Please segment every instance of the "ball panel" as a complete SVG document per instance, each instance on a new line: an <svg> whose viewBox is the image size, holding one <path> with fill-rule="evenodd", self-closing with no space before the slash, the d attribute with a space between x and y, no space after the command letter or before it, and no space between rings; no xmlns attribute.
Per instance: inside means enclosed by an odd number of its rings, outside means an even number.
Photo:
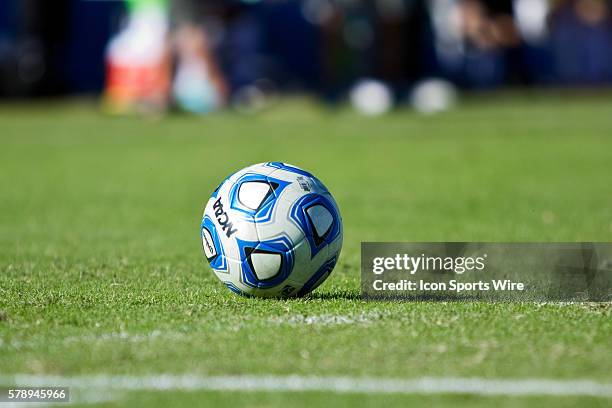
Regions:
<svg viewBox="0 0 612 408"><path fill-rule="evenodd" d="M306 238L302 229L297 225L291 221L288 215L291 205L292 204L283 199L279 199L275 204L274 214L269 221L257 221L255 225L259 241L263 241L275 239L283 236L288 238L295 247ZM281 197L285 197L286 189Z"/></svg>
<svg viewBox="0 0 612 408"><path fill-rule="evenodd" d="M261 181L255 181L251 182L246 182L241 184L238 188L238 200L240 204L253 211L257 211L272 192L272 188L269 183Z"/></svg>
<svg viewBox="0 0 612 408"><path fill-rule="evenodd" d="M233 282L229 281L225 281L223 282L228 289L238 295L245 296L249 295L236 286Z"/></svg>
<svg viewBox="0 0 612 408"><path fill-rule="evenodd" d="M334 219L332 215L329 210L322 205L318 204L306 208L306 216L308 220L312 227L315 239L320 240L329 233L334 223Z"/></svg>
<svg viewBox="0 0 612 408"><path fill-rule="evenodd" d="M228 194L228 198L231 208L244 215L244 218L249 221L259 221L263 222L271 220L274 207L278 197L285 188L291 184L289 182L269 177L265 175L249 172L243 174L237 179L229 190ZM243 191L243 198L250 202L245 204L240 198L240 191ZM260 197L260 202L257 204L253 203Z"/></svg>
<svg viewBox="0 0 612 408"><path fill-rule="evenodd" d="M249 257L250 265L258 280L263 281L271 279L280 273L282 264L282 258L281 254L261 251L252 251Z"/></svg>
<svg viewBox="0 0 612 408"><path fill-rule="evenodd" d="M286 237L280 237L275 239L266 241L244 241L237 238L236 240L241 261L241 270L240 281L246 285L255 288L271 288L278 285L286 279L292 271L294 266L294 262L293 243ZM257 258L257 254L277 255L280 259L279 263L273 262L268 257L268 262L262 262L254 260L253 255Z"/></svg>
<svg viewBox="0 0 612 408"><path fill-rule="evenodd" d="M202 242L206 259L210 261L219 253L213 240L212 233L208 228L204 227L202 229Z"/></svg>
<svg viewBox="0 0 612 408"><path fill-rule="evenodd" d="M284 164L282 166L278 166L277 170L269 175L269 176L278 178L295 183L295 188L307 193L329 194L328 190L321 181L310 173L292 165Z"/></svg>
<svg viewBox="0 0 612 408"><path fill-rule="evenodd" d="M297 293L297 296L303 296L311 292L324 282L331 273L335 266L337 261L337 257L335 255L323 263L311 277L305 282L301 288Z"/></svg>
<svg viewBox="0 0 612 408"><path fill-rule="evenodd" d="M308 239L306 239L294 249L295 261L295 266L293 271L288 280L295 287L300 288L308 281L321 265L323 263L328 259L328 251L326 247L322 248L314 257L312 257L310 244Z"/></svg>
<svg viewBox="0 0 612 408"><path fill-rule="evenodd" d="M311 178L315 177L312 174L296 166L281 162L270 162L262 164L264 167L271 168L277 170L281 170L288 173L291 173L297 176L302 176Z"/></svg>
<svg viewBox="0 0 612 408"><path fill-rule="evenodd" d="M311 251L311 258L315 257L319 251L325 247L331 242L337 238L340 231L340 216L332 202L325 196L313 193L309 193L299 198L296 202L292 204L289 214L291 220L302 229L310 245ZM323 235L318 235L315 224L323 224L327 220L321 220L314 218L318 212L320 214L330 214L332 218L331 228L328 228ZM321 205L326 211L325 213L321 210L314 209L310 211L311 215L309 216L308 210Z"/></svg>
<svg viewBox="0 0 612 408"><path fill-rule="evenodd" d="M204 253L212 268L220 272L230 273L229 272L225 255L225 250L217 229L209 216L205 215L201 224L201 236Z"/></svg>
<svg viewBox="0 0 612 408"><path fill-rule="evenodd" d="M260 164L255 164L244 168L234 173L227 177L227 179L234 183L243 175L247 173L251 173L260 174L264 176L273 172L276 169L266 166L266 163L258 163Z"/></svg>

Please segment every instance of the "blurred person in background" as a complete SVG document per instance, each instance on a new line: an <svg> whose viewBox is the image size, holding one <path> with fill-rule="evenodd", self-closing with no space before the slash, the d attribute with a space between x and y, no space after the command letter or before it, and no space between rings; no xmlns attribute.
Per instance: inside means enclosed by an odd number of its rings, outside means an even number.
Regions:
<svg viewBox="0 0 612 408"><path fill-rule="evenodd" d="M171 75L171 53L169 39L168 5L166 0L127 0L128 15L124 27L110 40L106 53L106 86L104 94L104 105L107 111L114 113L124 113L134 110L150 112L164 112L169 104Z"/></svg>
<svg viewBox="0 0 612 408"><path fill-rule="evenodd" d="M304 4L309 7L305 8L307 19L318 25L321 33L322 79L324 92L331 101L337 100L351 84L364 78L375 78L389 84L400 94L416 81L435 68L431 27L425 0L328 1L324 0L307 0Z"/></svg>
<svg viewBox="0 0 612 408"><path fill-rule="evenodd" d="M551 49L556 69L557 79L560 83L573 84L595 84L612 82L612 0L561 0L556 2L555 8L551 16Z"/></svg>
<svg viewBox="0 0 612 408"><path fill-rule="evenodd" d="M497 86L505 82L510 76L508 61L512 59L512 53L520 44L520 39L512 16L513 12L511 0L488 1L478 0L433 0L430 5L434 27L436 53L442 74L461 85L479 88Z"/></svg>
<svg viewBox="0 0 612 408"><path fill-rule="evenodd" d="M206 8L207 2L192 0L172 0L172 15L174 23L172 44L176 61L172 94L174 100L181 109L189 112L203 114L222 108L226 104L228 97L228 87L214 52L210 39L210 34L205 24L206 15L211 12Z"/></svg>
<svg viewBox="0 0 612 408"><path fill-rule="evenodd" d="M277 91L313 91L332 101L340 101L354 83L365 77L376 78L389 85L397 96L425 77L442 77L466 88L491 88L508 85L573 84L593 85L612 82L612 0L263 0L257 1L151 0L104 1L66 0L2 0L0 4L0 96L25 97L79 93L98 93L105 86L105 107L116 112L135 110L162 112L175 105L186 111L204 113L219 109L231 101L237 108L252 111L265 104L266 96ZM118 31L119 16L124 12L124 3L129 15Z"/></svg>
<svg viewBox="0 0 612 408"><path fill-rule="evenodd" d="M107 83L105 93L105 105L109 111L123 113L134 109L147 112L164 112L173 100L179 108L189 112L203 114L221 108L225 103L228 94L225 82L209 44L207 33L202 26L205 2L182 0L174 0L171 7L167 0L128 0L129 17L126 26L110 41L107 53Z"/></svg>

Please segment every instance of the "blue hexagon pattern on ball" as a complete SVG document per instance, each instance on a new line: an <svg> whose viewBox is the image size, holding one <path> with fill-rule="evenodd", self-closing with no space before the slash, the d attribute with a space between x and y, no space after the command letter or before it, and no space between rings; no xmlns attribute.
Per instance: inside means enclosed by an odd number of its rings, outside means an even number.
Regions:
<svg viewBox="0 0 612 408"><path fill-rule="evenodd" d="M303 296L318 287L329 276L339 258L343 238L342 221L337 204L328 189L312 174L297 167L279 162L268 162L247 167L227 177L213 193L205 208L201 224L201 238L205 256L217 277L234 293L264 297L282 297Z"/></svg>

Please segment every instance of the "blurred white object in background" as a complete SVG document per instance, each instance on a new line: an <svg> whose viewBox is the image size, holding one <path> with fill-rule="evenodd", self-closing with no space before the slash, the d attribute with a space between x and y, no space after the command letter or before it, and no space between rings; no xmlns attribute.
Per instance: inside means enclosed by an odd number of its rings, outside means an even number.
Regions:
<svg viewBox="0 0 612 408"><path fill-rule="evenodd" d="M549 0L513 0L513 10L517 26L523 38L529 43L535 44L542 43L546 38L548 34L548 20L550 12L550 7Z"/></svg>
<svg viewBox="0 0 612 408"><path fill-rule="evenodd" d="M354 85L350 92L350 100L352 105L359 113L370 116L374 116L383 114L389 111L393 104L393 97L390 88L384 83L380 81L372 79L362 79Z"/></svg>
<svg viewBox="0 0 612 408"><path fill-rule="evenodd" d="M204 114L213 111L222 105L221 99L217 91L212 83L209 79L208 68L202 62L195 60L196 61L181 62L177 67L173 85L173 95L177 103L183 110L193 113Z"/></svg>
<svg viewBox="0 0 612 408"><path fill-rule="evenodd" d="M165 50L165 41L168 30L168 18L164 9L156 5L152 5L147 7L141 7L137 8L130 14L127 26L113 38L111 40L108 47L108 57L116 63L123 65L153 64L163 57Z"/></svg>
<svg viewBox="0 0 612 408"><path fill-rule="evenodd" d="M276 102L278 93L276 84L270 80L265 78L260 78L251 84L243 86L236 91L232 99L232 105L239 113L246 114L256 114L266 109Z"/></svg>
<svg viewBox="0 0 612 408"><path fill-rule="evenodd" d="M422 81L416 84L412 91L410 98L410 102L413 108L419 112L425 114L432 114L444 111L449 109L456 103L457 97L457 92L455 86L451 83L442 79L431 78Z"/></svg>

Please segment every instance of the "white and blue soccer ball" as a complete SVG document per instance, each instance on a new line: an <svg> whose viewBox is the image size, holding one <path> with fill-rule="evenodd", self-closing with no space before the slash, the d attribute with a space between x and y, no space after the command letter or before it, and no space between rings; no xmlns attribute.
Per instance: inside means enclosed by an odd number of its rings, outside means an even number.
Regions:
<svg viewBox="0 0 612 408"><path fill-rule="evenodd" d="M239 294L267 297L284 297L303 296L318 287L329 276L339 257L343 241L342 221L338 207L330 192L315 176L297 167L279 162L270 162L253 165L236 172L223 181L213 193L206 206L201 224L201 236L205 256L217 277L232 291Z"/></svg>

